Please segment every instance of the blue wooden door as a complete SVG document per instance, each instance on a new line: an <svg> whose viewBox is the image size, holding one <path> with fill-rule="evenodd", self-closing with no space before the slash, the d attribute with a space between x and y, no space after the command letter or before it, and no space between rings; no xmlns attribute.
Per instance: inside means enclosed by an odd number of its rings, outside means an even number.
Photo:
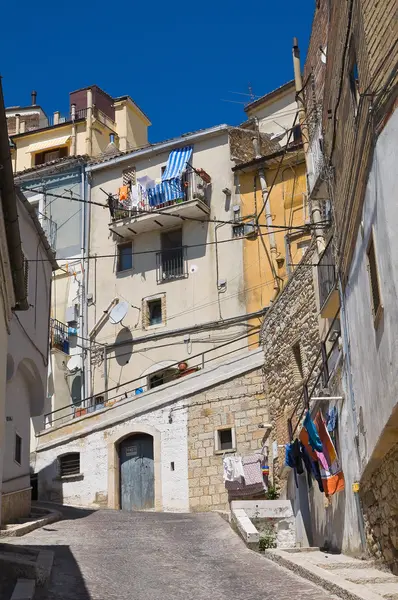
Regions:
<svg viewBox="0 0 398 600"><path fill-rule="evenodd" d="M154 472L153 449L153 440L152 436L144 434L140 434L129 437L121 442L120 447L120 487L121 509L130 511L137 510L149 509L154 507Z"/></svg>

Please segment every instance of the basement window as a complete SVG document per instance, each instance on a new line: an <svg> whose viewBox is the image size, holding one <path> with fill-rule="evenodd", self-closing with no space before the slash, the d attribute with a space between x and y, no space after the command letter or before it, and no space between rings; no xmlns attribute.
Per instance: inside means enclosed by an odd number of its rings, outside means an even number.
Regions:
<svg viewBox="0 0 398 600"><path fill-rule="evenodd" d="M80 474L80 453L76 452L74 453L70 453L59 457L59 471L61 477L66 477Z"/></svg>
<svg viewBox="0 0 398 600"><path fill-rule="evenodd" d="M374 237L372 232L367 249L367 262L370 286L372 310L374 321L374 325L377 326L382 310L379 275L377 265Z"/></svg>
<svg viewBox="0 0 398 600"><path fill-rule="evenodd" d="M236 451L235 428L227 427L225 428L220 428L215 431L215 453L223 453L227 451Z"/></svg>

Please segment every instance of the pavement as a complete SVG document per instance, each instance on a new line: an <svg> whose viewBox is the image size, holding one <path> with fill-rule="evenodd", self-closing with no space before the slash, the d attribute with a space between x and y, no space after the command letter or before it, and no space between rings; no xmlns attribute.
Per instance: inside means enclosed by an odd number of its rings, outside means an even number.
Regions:
<svg viewBox="0 0 398 600"><path fill-rule="evenodd" d="M394 576L388 569L382 570L378 564L370 560L362 560L341 554L333 554L316 549L300 550L285 550L278 549L265 551L267 557L314 582L333 593L346 600L398 600L398 577Z"/></svg>
<svg viewBox="0 0 398 600"><path fill-rule="evenodd" d="M18 542L42 549L53 550L55 554L51 577L46 588L36 588L35 600L258 600L329 600L337 597L247 548L242 540L220 516L214 513L186 514L127 512L107 510L93 511L69 508L64 511L64 520L51 524L19 538Z"/></svg>

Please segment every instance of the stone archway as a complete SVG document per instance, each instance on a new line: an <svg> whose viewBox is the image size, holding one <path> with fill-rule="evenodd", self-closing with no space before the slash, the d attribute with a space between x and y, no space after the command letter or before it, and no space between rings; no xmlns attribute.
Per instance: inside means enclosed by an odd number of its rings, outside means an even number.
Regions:
<svg viewBox="0 0 398 600"><path fill-rule="evenodd" d="M153 437L154 471L155 503L155 511L162 511L162 493L161 470L161 433L154 427L148 425L136 423L131 423L123 426L113 433L108 440L108 508L120 509L120 469L119 446L123 440L135 434L147 434Z"/></svg>

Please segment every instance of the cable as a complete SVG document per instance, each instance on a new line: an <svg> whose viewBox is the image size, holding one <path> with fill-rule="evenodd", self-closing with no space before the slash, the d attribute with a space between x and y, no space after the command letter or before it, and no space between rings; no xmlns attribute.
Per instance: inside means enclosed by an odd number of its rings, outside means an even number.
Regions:
<svg viewBox="0 0 398 600"><path fill-rule="evenodd" d="M93 201L84 200L80 198L74 197L69 197L61 195L48 192L44 190L28 188L23 188L22 192L23 191L28 191L41 194L48 196L65 200L75 201L83 203L96 205L99 206L103 208L108 208L107 204L103 204Z"/></svg>

